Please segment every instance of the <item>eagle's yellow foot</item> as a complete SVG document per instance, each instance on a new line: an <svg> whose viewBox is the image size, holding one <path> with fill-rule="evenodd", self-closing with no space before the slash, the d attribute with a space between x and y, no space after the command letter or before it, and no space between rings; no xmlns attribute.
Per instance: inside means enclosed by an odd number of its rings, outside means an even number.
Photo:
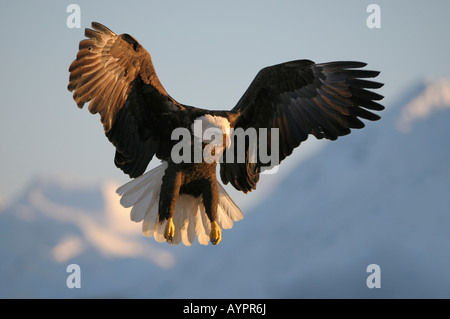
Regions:
<svg viewBox="0 0 450 319"><path fill-rule="evenodd" d="M164 237L168 243L172 242L173 237L175 232L175 227L173 222L173 218L169 218L165 227L164 236Z"/></svg>
<svg viewBox="0 0 450 319"><path fill-rule="evenodd" d="M219 226L216 221L214 221L210 223L212 224L211 225L210 240L213 245L217 245L221 240L221 230Z"/></svg>

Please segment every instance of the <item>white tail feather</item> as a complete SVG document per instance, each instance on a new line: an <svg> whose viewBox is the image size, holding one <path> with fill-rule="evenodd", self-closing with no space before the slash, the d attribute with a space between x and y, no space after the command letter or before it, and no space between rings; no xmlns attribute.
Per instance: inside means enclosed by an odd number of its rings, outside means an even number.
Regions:
<svg viewBox="0 0 450 319"><path fill-rule="evenodd" d="M168 164L164 161L162 164L139 177L118 188L117 192L121 197L120 203L125 207L132 207L130 215L131 220L137 222L142 222L142 231L144 236L153 237L159 242L165 242L164 231L167 221L158 222L158 210L160 191L163 177ZM208 245L210 238L209 234L211 230L210 222L206 214L202 197L196 198L190 195L183 194L178 196L173 220L175 227L175 233L172 241L173 245L182 242L187 246L191 245L197 236L199 243L203 245ZM227 193L222 185L218 184L219 196L219 203L217 213L217 223L223 229L231 229L234 221L240 221L243 217L242 212Z"/></svg>

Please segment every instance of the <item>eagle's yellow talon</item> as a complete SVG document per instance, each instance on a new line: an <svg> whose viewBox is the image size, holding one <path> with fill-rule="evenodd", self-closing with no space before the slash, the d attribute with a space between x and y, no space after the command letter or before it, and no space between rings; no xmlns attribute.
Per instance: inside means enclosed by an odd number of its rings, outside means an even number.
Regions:
<svg viewBox="0 0 450 319"><path fill-rule="evenodd" d="M164 236L167 242L171 243L174 236L175 231L175 227L173 222L173 218L169 218L165 227Z"/></svg>
<svg viewBox="0 0 450 319"><path fill-rule="evenodd" d="M213 245L217 245L221 240L221 230L219 226L216 221L214 221L210 223L212 224L211 225L210 240Z"/></svg>

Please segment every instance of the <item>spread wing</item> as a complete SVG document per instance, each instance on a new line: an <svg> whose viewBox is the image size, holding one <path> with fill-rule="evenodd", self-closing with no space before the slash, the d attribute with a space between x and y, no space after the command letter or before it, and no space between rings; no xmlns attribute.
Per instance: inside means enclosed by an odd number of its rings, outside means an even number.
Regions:
<svg viewBox="0 0 450 319"><path fill-rule="evenodd" d="M155 72L150 55L134 38L127 34L117 35L106 27L93 21L91 29L86 28L85 33L86 38L80 42L77 56L69 68L70 76L68 90L74 92L73 97L80 109L85 103L90 102L89 110L92 114L99 113L107 137L116 148L115 164L131 177L135 177L141 175L154 155L161 159L167 158L170 154L171 147L170 136L172 129L182 125L184 110L193 108L178 103L169 96L161 84Z"/></svg>
<svg viewBox="0 0 450 319"><path fill-rule="evenodd" d="M262 69L257 75L247 90L232 111L239 114L235 124L234 128L275 128L279 129L278 150L278 163L262 163L259 157L253 161L249 160L249 145L247 141L245 163L240 163L225 156L220 168L221 179L226 185L229 181L237 189L246 193L256 188L261 170L264 166L272 167L280 162L292 153L293 149L299 146L301 142L306 140L310 134L319 139L324 138L334 140L341 136L349 134L352 128L363 128L364 124L359 118L374 121L381 118L370 111L384 110L383 106L376 102L384 97L367 89L378 89L383 84L366 79L376 77L380 72L359 69L367 65L360 62L334 62L318 64L308 60L297 60L276 65ZM265 150L271 150L271 139L269 130L267 137ZM261 145L257 141L256 150Z"/></svg>

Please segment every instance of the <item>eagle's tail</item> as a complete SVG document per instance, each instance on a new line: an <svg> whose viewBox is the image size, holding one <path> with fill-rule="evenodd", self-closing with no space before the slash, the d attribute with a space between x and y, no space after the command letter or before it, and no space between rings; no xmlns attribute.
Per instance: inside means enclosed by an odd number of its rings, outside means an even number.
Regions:
<svg viewBox="0 0 450 319"><path fill-rule="evenodd" d="M124 207L132 207L130 215L132 221L138 222L142 222L142 231L145 236L155 237L156 241L161 242L165 242L164 231L167 220L162 223L158 222L158 211L159 199L162 181L167 166L167 162L163 162L162 164L139 177L118 188L117 193L122 197L120 201ZM209 244L211 227L207 216L205 210L202 197L196 198L190 195L183 194L178 196L173 220L175 227L175 233L171 243L176 244L182 242L188 246L192 244L196 235L200 244L205 245ZM234 221L240 221L243 217L242 212L227 193L223 187L218 182L219 194L219 202L217 214L217 223L223 229L231 229Z"/></svg>

